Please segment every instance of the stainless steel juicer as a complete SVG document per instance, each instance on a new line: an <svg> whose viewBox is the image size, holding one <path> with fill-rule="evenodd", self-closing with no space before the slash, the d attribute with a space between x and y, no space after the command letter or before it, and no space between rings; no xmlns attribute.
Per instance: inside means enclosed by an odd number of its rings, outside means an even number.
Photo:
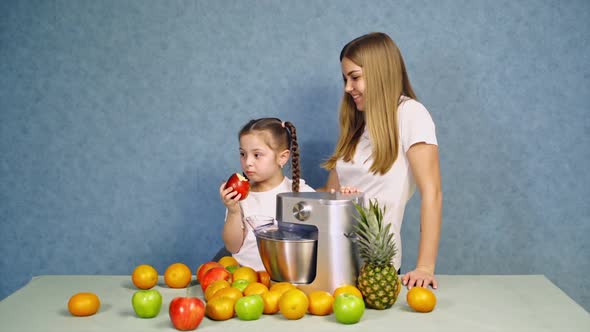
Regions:
<svg viewBox="0 0 590 332"><path fill-rule="evenodd" d="M356 284L360 263L355 244L351 237L356 221L354 217L357 213L352 202L362 204L362 194L348 194L317 192L295 192L277 194L276 223L256 228L255 232L258 248L264 265L273 280L291 282L307 293L316 290L323 290L331 293L338 287L344 284Z"/></svg>

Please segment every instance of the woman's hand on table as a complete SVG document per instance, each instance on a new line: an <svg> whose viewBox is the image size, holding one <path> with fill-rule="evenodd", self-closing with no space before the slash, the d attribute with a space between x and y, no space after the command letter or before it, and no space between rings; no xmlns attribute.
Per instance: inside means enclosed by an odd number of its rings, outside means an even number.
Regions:
<svg viewBox="0 0 590 332"><path fill-rule="evenodd" d="M433 273L425 269L417 268L416 269L405 274L402 278L402 284L406 286L410 289L415 286L418 287L427 287L431 284L433 289L437 289L438 285L437 281Z"/></svg>

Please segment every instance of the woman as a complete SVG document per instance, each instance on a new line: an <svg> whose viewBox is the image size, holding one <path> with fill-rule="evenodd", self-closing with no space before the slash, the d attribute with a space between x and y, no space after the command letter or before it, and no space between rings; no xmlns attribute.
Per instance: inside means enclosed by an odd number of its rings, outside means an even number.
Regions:
<svg viewBox="0 0 590 332"><path fill-rule="evenodd" d="M380 204L386 206L385 222L392 223L398 253L394 258L394 265L398 270L401 265L401 251L402 245L400 235L405 206L417 187L421 197L420 243L416 266L402 277L402 283L408 287L418 286L438 288L437 281L434 275L440 235L442 208L442 196L437 143L434 124L426 108L418 102L411 86L400 51L390 37L383 33L371 33L352 40L342 49L340 57L344 86L344 92L340 108L340 135L334 153L322 166L330 171L327 182L321 191L338 190L342 191L359 190L364 193L366 199L377 199Z"/></svg>

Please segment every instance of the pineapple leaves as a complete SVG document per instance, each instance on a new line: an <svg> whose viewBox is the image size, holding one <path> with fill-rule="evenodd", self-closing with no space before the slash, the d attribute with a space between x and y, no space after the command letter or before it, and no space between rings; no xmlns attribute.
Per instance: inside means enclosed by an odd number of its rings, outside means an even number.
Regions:
<svg viewBox="0 0 590 332"><path fill-rule="evenodd" d="M353 203L359 215L354 217L358 222L355 226L355 233L358 239L358 245L359 253L365 262L377 264L390 264L392 259L396 253L394 235L391 231L391 223L384 223L383 218L386 210L385 205L382 209L379 205L377 200L369 200L369 207L366 208L355 203Z"/></svg>

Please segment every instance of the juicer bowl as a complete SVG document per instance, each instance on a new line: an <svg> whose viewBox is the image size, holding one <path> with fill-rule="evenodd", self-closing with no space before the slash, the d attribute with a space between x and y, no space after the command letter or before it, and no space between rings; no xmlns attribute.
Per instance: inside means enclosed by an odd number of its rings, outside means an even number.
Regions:
<svg viewBox="0 0 590 332"><path fill-rule="evenodd" d="M263 263L272 280L279 282L283 281L298 284L307 284L312 282L316 276L317 248L318 244L317 235L312 232L291 229L287 227L280 227L276 225L267 225L255 229L255 234L260 255Z"/></svg>

